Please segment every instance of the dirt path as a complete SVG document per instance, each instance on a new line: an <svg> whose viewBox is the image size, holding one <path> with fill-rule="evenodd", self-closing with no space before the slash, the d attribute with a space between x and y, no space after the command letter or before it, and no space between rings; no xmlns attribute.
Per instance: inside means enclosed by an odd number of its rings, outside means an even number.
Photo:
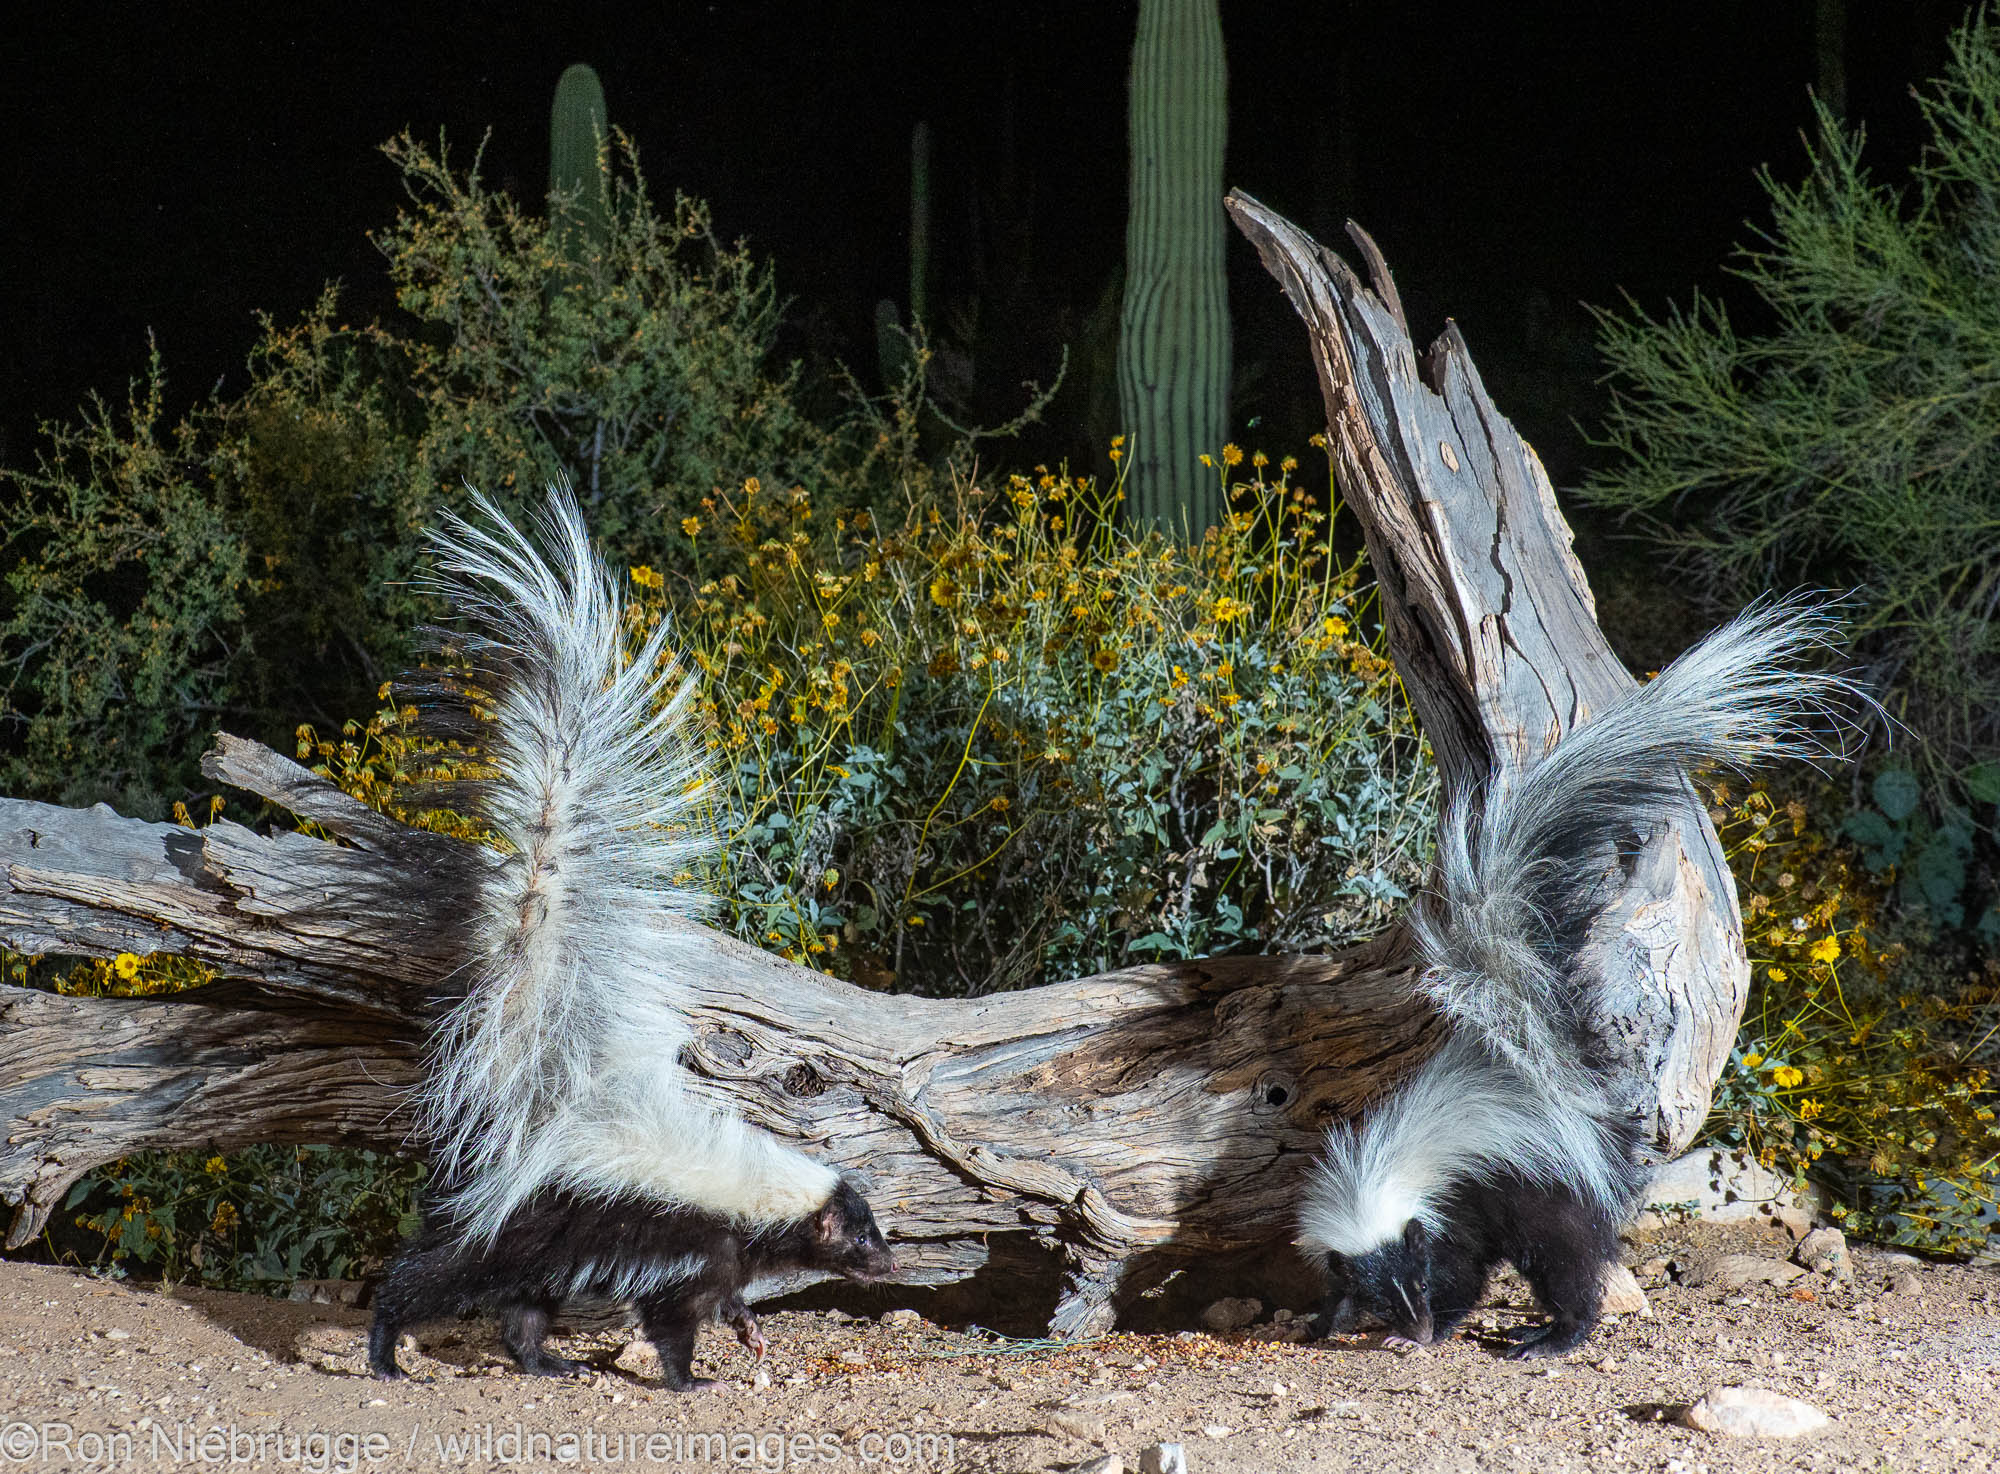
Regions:
<svg viewBox="0 0 2000 1474"><path fill-rule="evenodd" d="M1515 1364L1496 1358L1497 1330L1527 1319L1523 1289L1512 1281L1466 1336L1420 1354L1395 1354L1369 1340L1302 1346L1236 1334L1125 1335L1058 1351L995 1353L982 1340L925 1324L911 1312L853 1322L832 1311L768 1315L769 1386L757 1385L748 1355L719 1331L704 1340L696 1369L723 1381L709 1392L680 1396L617 1367L623 1336L574 1337L561 1348L605 1368L592 1378L559 1382L516 1375L482 1322L427 1327L402 1357L414 1380L386 1385L364 1375L361 1312L345 1306L120 1284L21 1263L0 1265L0 1469L172 1468L322 1471L337 1468L1072 1470L1112 1453L1133 1471L1146 1444L1182 1442L1192 1474L1304 1470L1753 1470L2000 1470L2000 1271L1911 1264L1857 1248L1852 1287L1817 1277L1737 1288L1666 1283L1652 1291L1653 1315L1608 1323L1584 1350L1558 1364ZM1661 1420L1712 1387L1755 1383L1813 1403L1833 1424L1796 1442L1734 1441ZM1693 1225L1634 1246L1635 1262L1671 1260L1675 1276L1731 1251L1780 1261L1790 1242L1779 1230Z"/></svg>

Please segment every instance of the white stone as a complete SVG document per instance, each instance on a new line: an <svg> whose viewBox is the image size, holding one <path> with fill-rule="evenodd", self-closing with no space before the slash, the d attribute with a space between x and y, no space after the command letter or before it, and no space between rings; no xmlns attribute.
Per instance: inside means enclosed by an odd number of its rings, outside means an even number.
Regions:
<svg viewBox="0 0 2000 1474"><path fill-rule="evenodd" d="M1115 1454L1106 1454L1075 1466L1073 1474L1124 1474L1124 1464L1122 1458Z"/></svg>
<svg viewBox="0 0 2000 1474"><path fill-rule="evenodd" d="M1159 1443L1147 1447L1139 1454L1139 1474L1188 1474L1188 1466L1184 1446L1179 1443Z"/></svg>
<svg viewBox="0 0 2000 1474"><path fill-rule="evenodd" d="M1789 1179L1764 1166L1748 1154L1709 1147L1695 1150L1657 1169L1644 1197L1648 1207L1657 1210L1679 1208L1714 1221L1769 1220L1778 1207L1794 1207L1813 1213L1821 1206L1816 1193L1796 1194Z"/></svg>
<svg viewBox="0 0 2000 1474"><path fill-rule="evenodd" d="M1714 1388L1686 1410L1681 1419L1689 1427L1714 1434L1750 1438L1793 1438L1812 1432L1829 1424L1829 1417L1817 1407L1766 1388L1751 1385Z"/></svg>
<svg viewBox="0 0 2000 1474"><path fill-rule="evenodd" d="M613 1363L618 1368L640 1379L660 1379L663 1374L658 1354L651 1342L641 1337L634 1337L620 1350Z"/></svg>
<svg viewBox="0 0 2000 1474"><path fill-rule="evenodd" d="M1603 1293L1601 1313L1608 1315L1629 1314L1650 1317L1652 1312L1648 1298L1629 1268L1619 1264L1607 1265L1603 1278Z"/></svg>

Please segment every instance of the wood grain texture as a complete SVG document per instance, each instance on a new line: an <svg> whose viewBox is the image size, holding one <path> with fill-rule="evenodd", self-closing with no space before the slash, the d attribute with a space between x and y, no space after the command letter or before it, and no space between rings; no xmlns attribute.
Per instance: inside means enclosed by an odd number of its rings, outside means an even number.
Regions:
<svg viewBox="0 0 2000 1474"><path fill-rule="evenodd" d="M1001 1235L1020 1235L1067 1266L1053 1329L1078 1335L1108 1327L1121 1301L1193 1260L1287 1259L1300 1180L1328 1123L1354 1113L1436 1047L1440 1026L1411 1000L1407 943L1400 929L1336 956L1227 958L1153 966L977 999L931 1000L869 993L696 926L711 963L688 1060L702 1086L758 1122L862 1177L912 1282L941 1284L978 1274ZM0 989L0 1198L15 1205L7 1242L24 1243L83 1171L136 1149L311 1140L397 1148L405 1142L404 1092L417 1077L426 1022L453 994L444 935L464 897L451 894L453 840L397 826L270 750L224 735L205 770L312 821L316 832L259 834L226 822L199 831L0 799L0 942L33 953L175 952L208 961L231 981L167 1000L82 1000ZM1380 579L1391 650L1448 777L1464 780L1534 757L1631 683L1602 640L1584 579L1539 461L1494 408L1454 329L1418 360L1378 251L1355 233L1376 285L1240 194L1228 206L1306 320L1345 497L1362 520ZM1603 1027L1618 1049L1623 1087L1660 1151L1678 1150L1699 1124L1748 982L1732 885L1693 793L1607 876L1609 910L1590 946L1612 987Z"/></svg>

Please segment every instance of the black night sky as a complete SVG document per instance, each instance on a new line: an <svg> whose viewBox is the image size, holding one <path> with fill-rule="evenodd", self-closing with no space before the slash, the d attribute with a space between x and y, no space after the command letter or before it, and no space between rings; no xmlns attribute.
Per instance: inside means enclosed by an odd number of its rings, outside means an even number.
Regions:
<svg viewBox="0 0 2000 1474"><path fill-rule="evenodd" d="M774 263L792 307L792 350L871 363L873 301L905 295L909 128L922 117L934 127L937 298L966 294L975 239L1013 245L1026 265L998 378L1046 377L1123 257L1125 84L1134 4L739 4L413 7L19 6L4 47L0 308L0 458L26 461L36 421L69 413L89 388L120 392L156 332L176 398L239 385L257 308L289 318L331 277L344 281L352 318L388 310L383 274L365 233L392 217L399 184L375 146L404 126L433 139L442 128L463 160L487 133L486 176L538 197L546 182L548 101L565 64L587 60L603 77L612 120L636 136L652 186L706 197L725 236L743 236ZM1578 305L1632 293L1649 306L1726 283L1720 264L1762 211L1755 169L1797 175L1815 61L1811 0L1770 3L1441 5L1224 0L1231 96L1228 179L1328 236L1351 214L1383 245L1421 337L1459 319L1499 401L1540 443L1560 482L1580 453L1568 418L1589 408L1588 321ZM1894 177L1917 146L1909 84L1936 71L1959 5L1931 0L1849 0L1848 116L1867 125L1877 172ZM1231 240L1240 424L1274 452L1319 423L1302 331L1243 241Z"/></svg>

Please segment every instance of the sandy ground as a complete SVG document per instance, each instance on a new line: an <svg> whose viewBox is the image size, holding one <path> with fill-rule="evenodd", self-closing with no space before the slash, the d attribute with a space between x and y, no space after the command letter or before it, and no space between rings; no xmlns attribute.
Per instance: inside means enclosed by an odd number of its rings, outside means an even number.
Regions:
<svg viewBox="0 0 2000 1474"><path fill-rule="evenodd" d="M1790 1241L1779 1228L1690 1224L1631 1245L1653 1312L1608 1322L1589 1345L1560 1363L1513 1363L1498 1358L1499 1332L1531 1319L1523 1286L1503 1280L1492 1307L1452 1343L1413 1354L1384 1350L1375 1337L1300 1346L1270 1339L1282 1326L1228 1334L1121 1335L1065 1349L1021 1349L925 1323L910 1310L861 1321L835 1311L769 1313L767 1379L721 1330L704 1339L695 1368L722 1385L693 1395L668 1392L618 1334L568 1337L557 1348L603 1369L586 1379L520 1377L480 1321L425 1327L401 1356L413 1379L381 1384L364 1373L364 1312L345 1306L116 1283L33 1265L0 1262L0 1468L366 1469L371 1468L835 1469L1017 1471L1090 1469L1109 1454L1134 1471L1147 1444L1181 1442L1192 1474L1293 1470L1772 1470L2000 1470L2000 1271L1911 1263L1856 1247L1852 1285L1810 1275L1786 1285L1688 1286L1705 1260L1731 1251L1782 1260ZM1772 1388L1823 1409L1832 1425L1795 1441L1733 1439L1680 1426L1677 1411L1711 1388L1738 1383Z"/></svg>

